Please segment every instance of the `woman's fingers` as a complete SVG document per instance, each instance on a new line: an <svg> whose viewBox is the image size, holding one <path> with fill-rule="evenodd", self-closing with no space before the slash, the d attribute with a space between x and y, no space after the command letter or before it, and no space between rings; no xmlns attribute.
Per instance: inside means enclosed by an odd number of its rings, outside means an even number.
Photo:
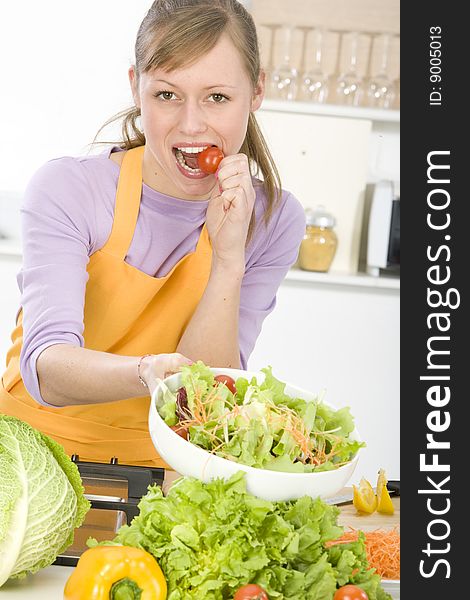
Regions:
<svg viewBox="0 0 470 600"><path fill-rule="evenodd" d="M163 379L171 375L180 371L182 367L193 364L192 360L178 353L169 353L167 354L160 354L152 355L145 370L142 374L143 378L147 385L151 394L153 393L159 379Z"/></svg>
<svg viewBox="0 0 470 600"><path fill-rule="evenodd" d="M252 185L251 177L247 174L241 174L237 173L237 174L232 175L223 180L219 180L222 191L226 191L240 187L249 189Z"/></svg>
<svg viewBox="0 0 470 600"><path fill-rule="evenodd" d="M158 358L160 363L159 367L163 373L163 377L166 377L179 371L180 371L181 367L189 365L193 363L192 360L178 353L173 353L171 354L163 354L157 355L157 360Z"/></svg>
<svg viewBox="0 0 470 600"><path fill-rule="evenodd" d="M217 175L217 184L214 189L210 200L206 219L208 231L213 245L213 251L218 258L222 257L225 262L231 260L240 261L240 256L246 242L246 238L256 196L250 172L248 158L243 154L226 156L221 163Z"/></svg>
<svg viewBox="0 0 470 600"><path fill-rule="evenodd" d="M251 177L248 159L245 154L237 154L239 155L230 156L225 158L217 172L217 176L220 183L223 187L226 181L232 177L243 176L247 177L251 184Z"/></svg>

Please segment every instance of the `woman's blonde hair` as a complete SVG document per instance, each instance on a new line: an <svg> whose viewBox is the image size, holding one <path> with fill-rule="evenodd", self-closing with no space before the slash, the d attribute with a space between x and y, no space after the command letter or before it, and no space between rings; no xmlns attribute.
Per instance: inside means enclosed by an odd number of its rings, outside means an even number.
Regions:
<svg viewBox="0 0 470 600"><path fill-rule="evenodd" d="M254 89L258 86L261 70L258 42L255 24L250 14L237 0L155 0L141 24L137 35L135 47L135 68L137 85L140 74L159 68L169 71L187 66L195 62L215 46L222 34L226 33L230 38L239 52ZM269 223L275 205L280 200L281 184L278 171L253 113L250 112L246 135L240 151L248 156L250 164L255 166L254 175L262 174L267 203L264 222ZM121 130L123 139L117 144L122 148L129 149L145 144L145 134L139 129L137 121L140 116L140 109L135 106L116 114L102 126L95 137L95 141L103 129L115 121L122 120ZM255 224L253 212L247 239L251 239Z"/></svg>

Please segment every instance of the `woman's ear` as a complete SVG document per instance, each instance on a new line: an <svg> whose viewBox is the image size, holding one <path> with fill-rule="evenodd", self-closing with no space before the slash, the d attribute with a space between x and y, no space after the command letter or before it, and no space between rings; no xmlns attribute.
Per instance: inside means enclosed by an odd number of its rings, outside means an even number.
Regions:
<svg viewBox="0 0 470 600"><path fill-rule="evenodd" d="M135 68L132 64L128 71L129 80L134 101L137 108L141 108L140 103L140 96L138 86L138 82L136 74Z"/></svg>
<svg viewBox="0 0 470 600"><path fill-rule="evenodd" d="M251 111L253 112L259 109L263 100L265 93L265 82L266 76L264 70L261 70L257 86L255 88L252 100L251 107Z"/></svg>

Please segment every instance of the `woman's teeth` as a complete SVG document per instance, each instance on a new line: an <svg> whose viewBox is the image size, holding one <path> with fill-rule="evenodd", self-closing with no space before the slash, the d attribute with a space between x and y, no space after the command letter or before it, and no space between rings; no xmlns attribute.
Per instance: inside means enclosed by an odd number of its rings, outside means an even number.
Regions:
<svg viewBox="0 0 470 600"><path fill-rule="evenodd" d="M198 173L202 171L198 168L193 168L186 164L182 151L178 147L175 152L176 157L178 162L183 168L189 172L194 173ZM205 148L202 147L200 148L185 148L185 152L191 154L196 154L200 152Z"/></svg>
<svg viewBox="0 0 470 600"><path fill-rule="evenodd" d="M201 152L208 146L203 146L205 147L187 147L177 148L177 150L188 153L189 154L196 154Z"/></svg>

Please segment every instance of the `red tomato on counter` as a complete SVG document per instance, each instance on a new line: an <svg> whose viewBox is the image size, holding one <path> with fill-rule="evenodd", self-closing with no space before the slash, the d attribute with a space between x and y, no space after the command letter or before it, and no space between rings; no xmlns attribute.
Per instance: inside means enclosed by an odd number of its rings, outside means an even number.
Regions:
<svg viewBox="0 0 470 600"><path fill-rule="evenodd" d="M236 391L235 380L231 377L227 375L218 375L214 378L216 382L224 383L223 384L234 394L236 394Z"/></svg>
<svg viewBox="0 0 470 600"><path fill-rule="evenodd" d="M216 172L219 165L221 161L224 157L222 150L216 146L212 146L207 148L198 154L197 159L199 168L204 172L208 174L213 174Z"/></svg>
<svg viewBox="0 0 470 600"><path fill-rule="evenodd" d="M249 584L245 585L238 589L234 596L233 600L269 600L268 596L263 588L256 584Z"/></svg>
<svg viewBox="0 0 470 600"><path fill-rule="evenodd" d="M344 586L343 586L336 591L333 600L368 600L368 596L365 591L358 587L354 585L349 584Z"/></svg>

